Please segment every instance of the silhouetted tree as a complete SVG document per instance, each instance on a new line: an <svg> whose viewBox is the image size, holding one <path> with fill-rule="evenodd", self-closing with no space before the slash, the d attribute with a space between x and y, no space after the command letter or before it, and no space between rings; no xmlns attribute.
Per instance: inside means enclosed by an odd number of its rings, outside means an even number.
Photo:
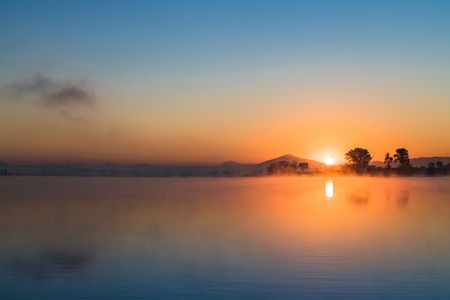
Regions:
<svg viewBox="0 0 450 300"><path fill-rule="evenodd" d="M302 172L304 172L308 170L309 170L309 166L308 163L304 162L303 163L299 163L298 166L298 170Z"/></svg>
<svg viewBox="0 0 450 300"><path fill-rule="evenodd" d="M366 170L369 163L372 158L372 157L367 149L359 148L355 148L345 153L345 157L347 161L347 166L359 173L363 173Z"/></svg>
<svg viewBox="0 0 450 300"><path fill-rule="evenodd" d="M440 170L442 170L444 166L443 165L442 161L437 161L436 163L436 167Z"/></svg>
<svg viewBox="0 0 450 300"><path fill-rule="evenodd" d="M427 174L432 175L435 173L435 164L432 162L431 161L428 165L427 170Z"/></svg>
<svg viewBox="0 0 450 300"><path fill-rule="evenodd" d="M387 168L389 169L391 168L391 164L393 161L393 157L390 156L389 152L387 152L385 156L385 158L384 163L385 163Z"/></svg>
<svg viewBox="0 0 450 300"><path fill-rule="evenodd" d="M400 149L396 149L396 154L394 154L394 162L399 162L401 168L405 169L409 167L410 167L410 161L408 152L409 151L404 148L398 148Z"/></svg>
<svg viewBox="0 0 450 300"><path fill-rule="evenodd" d="M290 163L287 161L277 161L268 166L266 170L269 175L288 175L297 174L297 164L294 162Z"/></svg>

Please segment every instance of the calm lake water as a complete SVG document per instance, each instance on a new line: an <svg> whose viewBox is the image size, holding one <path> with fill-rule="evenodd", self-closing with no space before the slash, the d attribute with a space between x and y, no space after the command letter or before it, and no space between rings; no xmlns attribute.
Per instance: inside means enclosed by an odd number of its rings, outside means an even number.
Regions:
<svg viewBox="0 0 450 300"><path fill-rule="evenodd" d="M395 298L404 299L419 298L450 299L450 178L219 178L96 178L54 177L0 177L0 299L253 299L316 299L321 298L364 299Z"/></svg>

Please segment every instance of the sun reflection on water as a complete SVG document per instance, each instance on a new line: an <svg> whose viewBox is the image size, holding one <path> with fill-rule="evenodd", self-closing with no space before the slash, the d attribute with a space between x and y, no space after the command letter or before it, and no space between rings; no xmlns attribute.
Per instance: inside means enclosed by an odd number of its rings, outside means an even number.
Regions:
<svg viewBox="0 0 450 300"><path fill-rule="evenodd" d="M332 180L328 180L325 185L325 192L326 200L331 200L333 197L333 182Z"/></svg>

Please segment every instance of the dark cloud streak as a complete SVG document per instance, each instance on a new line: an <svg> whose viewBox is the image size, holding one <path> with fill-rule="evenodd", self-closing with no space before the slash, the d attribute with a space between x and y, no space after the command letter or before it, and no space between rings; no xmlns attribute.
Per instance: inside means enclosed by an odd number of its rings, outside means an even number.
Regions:
<svg viewBox="0 0 450 300"><path fill-rule="evenodd" d="M1 89L2 93L5 93L14 100L19 100L28 99L46 107L51 108L78 106L91 106L96 103L94 94L90 88L88 88L85 81L76 82L60 80L55 80L40 73L39 73L29 77L13 81L4 85Z"/></svg>
<svg viewBox="0 0 450 300"><path fill-rule="evenodd" d="M48 95L45 100L46 100L47 105L54 106L62 106L74 104L86 105L90 105L94 104L94 100L93 95L82 88L75 86L69 86L71 87L66 87L59 90L54 93Z"/></svg>

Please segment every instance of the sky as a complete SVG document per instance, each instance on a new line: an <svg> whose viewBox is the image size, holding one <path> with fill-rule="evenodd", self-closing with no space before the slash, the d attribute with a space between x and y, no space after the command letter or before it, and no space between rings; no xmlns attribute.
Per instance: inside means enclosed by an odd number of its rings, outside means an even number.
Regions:
<svg viewBox="0 0 450 300"><path fill-rule="evenodd" d="M394 153L396 148L407 148L411 157L450 156L450 1L195 1L43 1L0 1L0 160L9 164L78 162L93 163L215 164L230 160L245 163L256 163L287 154L322 161L333 155L336 163L344 163L344 153L355 147L368 149L374 160L383 160L386 152Z"/></svg>

